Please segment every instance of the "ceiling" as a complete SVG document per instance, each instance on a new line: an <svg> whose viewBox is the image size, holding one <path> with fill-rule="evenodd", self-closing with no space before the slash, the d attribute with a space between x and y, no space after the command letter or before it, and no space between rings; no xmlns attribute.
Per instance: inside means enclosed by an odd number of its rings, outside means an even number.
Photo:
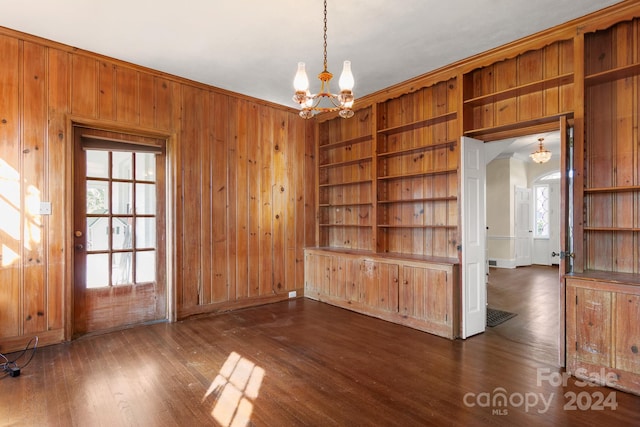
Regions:
<svg viewBox="0 0 640 427"><path fill-rule="evenodd" d="M323 24L323 0L123 0L122 0L0 0L0 26L6 27L228 90L292 107L293 79L298 61L306 62L313 92L318 90L320 82L312 77L322 70ZM349 59L356 79L355 96L364 96L446 65L614 4L618 0L397 0L328 0L328 69L336 75L332 89L336 91L342 60Z"/></svg>

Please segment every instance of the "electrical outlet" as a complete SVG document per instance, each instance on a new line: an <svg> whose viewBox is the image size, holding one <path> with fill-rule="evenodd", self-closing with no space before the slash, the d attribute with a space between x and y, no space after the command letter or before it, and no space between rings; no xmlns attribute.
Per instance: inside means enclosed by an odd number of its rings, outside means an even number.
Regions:
<svg viewBox="0 0 640 427"><path fill-rule="evenodd" d="M295 298L297 295L297 291L290 291L288 295L290 299L291 298Z"/></svg>
<svg viewBox="0 0 640 427"><path fill-rule="evenodd" d="M51 215L51 202L40 202L39 213L41 215Z"/></svg>

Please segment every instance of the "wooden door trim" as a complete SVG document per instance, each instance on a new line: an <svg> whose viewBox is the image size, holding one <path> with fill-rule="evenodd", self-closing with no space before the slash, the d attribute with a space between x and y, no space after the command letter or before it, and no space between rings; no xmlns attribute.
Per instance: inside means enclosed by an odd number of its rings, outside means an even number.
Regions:
<svg viewBox="0 0 640 427"><path fill-rule="evenodd" d="M166 258L165 267L166 319L172 323L176 320L175 271L173 251L173 232L175 228L174 220L175 216L172 202L175 192L175 184L174 173L176 169L174 152L177 141L176 133L160 131L134 125L125 125L113 121L92 119L68 114L65 121L65 130L59 129L58 134L60 142L65 144L65 155L64 176L65 184L64 205L60 208L67 212L74 212L74 177L76 173L74 162L75 151L74 128L79 127L88 128L102 131L122 133L144 137L163 139L165 143L165 224L166 240L165 254ZM74 331L74 315L75 261L73 229L74 231L74 215L68 215L65 219L65 236L63 249L65 256L63 303L63 316L64 340L68 341L72 339Z"/></svg>

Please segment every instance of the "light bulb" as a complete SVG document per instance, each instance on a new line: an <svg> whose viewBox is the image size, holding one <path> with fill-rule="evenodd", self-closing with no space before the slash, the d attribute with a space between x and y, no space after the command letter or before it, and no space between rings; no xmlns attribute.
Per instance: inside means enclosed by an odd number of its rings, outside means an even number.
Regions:
<svg viewBox="0 0 640 427"><path fill-rule="evenodd" d="M352 91L354 86L354 77L351 70L351 61L344 61L343 68L339 81L339 86L342 91Z"/></svg>
<svg viewBox="0 0 640 427"><path fill-rule="evenodd" d="M309 87L309 81L306 73L305 66L305 62L299 62L297 71L294 80L294 87L297 92L306 92Z"/></svg>

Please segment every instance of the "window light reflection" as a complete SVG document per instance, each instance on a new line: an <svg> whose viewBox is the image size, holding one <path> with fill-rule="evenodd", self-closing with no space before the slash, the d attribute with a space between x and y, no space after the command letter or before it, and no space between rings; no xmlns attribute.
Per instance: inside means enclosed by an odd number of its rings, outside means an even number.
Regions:
<svg viewBox="0 0 640 427"><path fill-rule="evenodd" d="M222 426L244 426L249 425L255 399L257 399L265 373L263 369L233 351L228 357L218 374L203 397L203 401L210 395L215 395L215 403L211 413L212 417Z"/></svg>

